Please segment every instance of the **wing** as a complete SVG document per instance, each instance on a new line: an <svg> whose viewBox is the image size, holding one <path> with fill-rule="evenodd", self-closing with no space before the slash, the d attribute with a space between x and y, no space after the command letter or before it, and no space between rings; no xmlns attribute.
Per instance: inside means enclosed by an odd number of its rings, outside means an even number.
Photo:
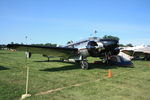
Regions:
<svg viewBox="0 0 150 100"><path fill-rule="evenodd" d="M142 48L136 49L135 52L142 52L148 54L150 54L150 47L144 47Z"/></svg>
<svg viewBox="0 0 150 100"><path fill-rule="evenodd" d="M132 50L122 50L120 51L128 55L133 56L134 51Z"/></svg>
<svg viewBox="0 0 150 100"><path fill-rule="evenodd" d="M127 49L121 50L121 51L131 56L139 56L150 55L150 47L142 47L144 48L140 48L133 50L125 50Z"/></svg>
<svg viewBox="0 0 150 100"><path fill-rule="evenodd" d="M70 48L58 47L54 47L40 46L25 45L12 44L14 45L8 44L10 45L7 45L8 48L15 49L19 51L25 51L38 54L42 54L51 56L60 57L64 57L69 58L67 57L73 56L78 54L78 49L76 48Z"/></svg>

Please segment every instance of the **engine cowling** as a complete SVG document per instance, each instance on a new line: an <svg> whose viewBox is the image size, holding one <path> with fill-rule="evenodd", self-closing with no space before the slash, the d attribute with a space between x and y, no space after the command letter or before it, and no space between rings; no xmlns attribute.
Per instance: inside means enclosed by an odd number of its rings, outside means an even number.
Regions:
<svg viewBox="0 0 150 100"><path fill-rule="evenodd" d="M120 51L118 47L118 41L114 40L112 40L106 39L108 40L104 39L106 40L102 40L98 42L93 41L89 41L86 47L87 47L88 52L90 56L95 57L105 56L105 53L108 52L112 55L118 55Z"/></svg>
<svg viewBox="0 0 150 100"><path fill-rule="evenodd" d="M115 48L112 52L111 50L111 54L114 55L118 55L120 53L120 49L119 48Z"/></svg>
<svg viewBox="0 0 150 100"><path fill-rule="evenodd" d="M108 39L100 39L100 41L103 45L104 46L106 51L111 51L118 47L119 45L118 44L118 40Z"/></svg>
<svg viewBox="0 0 150 100"><path fill-rule="evenodd" d="M86 47L90 55L90 56L94 57L98 57L99 55L99 51L96 47L99 45L94 41L89 41Z"/></svg>

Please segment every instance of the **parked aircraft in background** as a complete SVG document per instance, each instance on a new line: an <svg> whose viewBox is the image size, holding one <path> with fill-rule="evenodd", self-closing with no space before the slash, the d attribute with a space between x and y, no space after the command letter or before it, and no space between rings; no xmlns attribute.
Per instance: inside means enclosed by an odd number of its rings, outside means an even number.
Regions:
<svg viewBox="0 0 150 100"><path fill-rule="evenodd" d="M146 60L150 60L150 47L142 46L138 46L134 47L126 47L121 50L121 52L123 52L133 57L133 59L139 59Z"/></svg>
<svg viewBox="0 0 150 100"><path fill-rule="evenodd" d="M22 51L26 51L30 54L36 53L45 55L50 56L59 57L63 59L72 59L76 61L81 63L81 68L84 69L88 69L88 66L87 57L94 57L105 58L107 63L108 61L108 57L112 56L113 55L118 55L119 53L118 42L117 40L107 39L101 39L97 37L90 37L90 38L83 40L80 41L75 43L72 43L62 47L51 47L39 46L25 45L11 44L7 45L8 48L17 49L15 50Z"/></svg>

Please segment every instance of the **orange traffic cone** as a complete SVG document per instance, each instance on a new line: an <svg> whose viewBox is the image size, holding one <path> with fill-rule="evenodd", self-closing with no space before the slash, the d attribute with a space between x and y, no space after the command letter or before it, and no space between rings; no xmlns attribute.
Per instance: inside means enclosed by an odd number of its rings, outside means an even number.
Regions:
<svg viewBox="0 0 150 100"><path fill-rule="evenodd" d="M112 76L112 72L109 68L108 73L108 78L111 78Z"/></svg>

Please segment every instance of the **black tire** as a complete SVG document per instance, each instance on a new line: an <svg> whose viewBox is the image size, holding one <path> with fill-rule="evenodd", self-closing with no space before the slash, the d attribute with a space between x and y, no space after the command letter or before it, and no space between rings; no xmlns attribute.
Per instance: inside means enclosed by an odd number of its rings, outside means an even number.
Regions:
<svg viewBox="0 0 150 100"><path fill-rule="evenodd" d="M86 61L81 61L81 67L82 69L86 69L87 71L88 67L88 62Z"/></svg>

